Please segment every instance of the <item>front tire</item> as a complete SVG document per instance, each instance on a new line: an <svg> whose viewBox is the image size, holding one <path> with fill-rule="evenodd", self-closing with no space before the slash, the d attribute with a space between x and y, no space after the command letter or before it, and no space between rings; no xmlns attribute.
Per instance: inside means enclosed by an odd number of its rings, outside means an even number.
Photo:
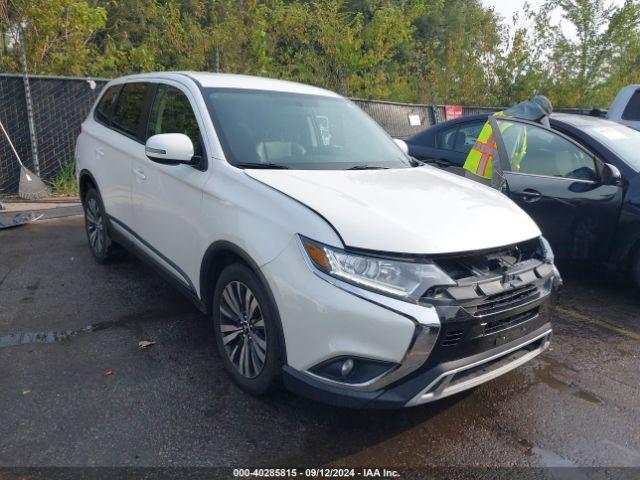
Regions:
<svg viewBox="0 0 640 480"><path fill-rule="evenodd" d="M278 386L281 376L281 361L279 336L277 326L277 314L264 286L252 270L241 264L232 264L224 269L216 284L213 302L213 322L217 348L227 371L238 386L252 395L261 395L271 392Z"/></svg>
<svg viewBox="0 0 640 480"><path fill-rule="evenodd" d="M107 219L102 201L100 196L96 189L90 188L87 192L84 198L83 204L85 215L85 228L90 249L93 256L96 261L101 264L107 263L115 257L117 246L112 240L109 234L107 224Z"/></svg>

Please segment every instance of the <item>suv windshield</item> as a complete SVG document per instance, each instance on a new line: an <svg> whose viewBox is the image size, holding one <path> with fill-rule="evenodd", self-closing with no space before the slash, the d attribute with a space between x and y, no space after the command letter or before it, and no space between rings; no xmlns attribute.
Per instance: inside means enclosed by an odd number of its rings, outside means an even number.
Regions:
<svg viewBox="0 0 640 480"><path fill-rule="evenodd" d="M375 122L356 106L346 99L314 95L240 89L209 88L204 91L208 108L220 137L225 154L230 163L247 168L276 168L342 170L347 169L406 168L411 166L410 160Z"/></svg>

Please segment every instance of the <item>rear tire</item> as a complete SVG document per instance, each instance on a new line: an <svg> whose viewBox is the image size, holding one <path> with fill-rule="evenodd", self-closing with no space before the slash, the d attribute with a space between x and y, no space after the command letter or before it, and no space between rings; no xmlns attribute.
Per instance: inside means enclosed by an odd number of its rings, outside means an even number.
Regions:
<svg viewBox="0 0 640 480"><path fill-rule="evenodd" d="M271 392L279 386L281 375L281 360L277 313L264 286L252 270L241 264L232 264L224 269L216 284L213 301L213 324L217 347L226 370L238 386L252 395L263 395Z"/></svg>
<svg viewBox="0 0 640 480"><path fill-rule="evenodd" d="M85 228L90 249L93 256L96 261L101 264L107 263L118 256L118 246L112 240L109 234L108 227L108 222L102 201L99 192L94 188L90 188L84 197L83 204L85 215Z"/></svg>

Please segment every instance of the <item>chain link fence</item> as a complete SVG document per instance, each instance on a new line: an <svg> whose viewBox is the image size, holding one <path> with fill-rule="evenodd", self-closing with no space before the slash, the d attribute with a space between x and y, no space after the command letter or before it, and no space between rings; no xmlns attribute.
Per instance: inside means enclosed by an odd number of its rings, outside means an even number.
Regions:
<svg viewBox="0 0 640 480"><path fill-rule="evenodd" d="M108 80L84 78L31 76L29 80L31 88L40 171L40 175L45 181L55 178L63 165L74 160L75 140L82 122ZM353 98L354 102L374 119L393 137L406 138L431 126L446 121L445 106L401 103ZM28 168L34 170L23 79L22 75L0 74L0 119L7 130L22 160ZM17 193L19 177L19 166L5 138L0 138L0 195L8 195ZM497 112L500 108L474 107L463 107L462 112L463 116ZM561 110L566 112L589 114L590 110Z"/></svg>
<svg viewBox="0 0 640 480"><path fill-rule="evenodd" d="M65 163L72 162L74 158L75 141L81 124L107 80L61 77L36 77L29 77L33 106L35 127L41 178L45 180L54 178ZM19 75L1 74L0 79L0 120L5 127L21 159L27 168L34 170L28 118L23 77ZM0 196L17 193L20 172L18 163L6 138L0 137Z"/></svg>
<svg viewBox="0 0 640 480"><path fill-rule="evenodd" d="M352 101L379 123L391 136L401 138L406 138L415 134L437 123L437 119L435 115L435 110L432 106L419 104L411 104L381 101L358 99L353 98Z"/></svg>

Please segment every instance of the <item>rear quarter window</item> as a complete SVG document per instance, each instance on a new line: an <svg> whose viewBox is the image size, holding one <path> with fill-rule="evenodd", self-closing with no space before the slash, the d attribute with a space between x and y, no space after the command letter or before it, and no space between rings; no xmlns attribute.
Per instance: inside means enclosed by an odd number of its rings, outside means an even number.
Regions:
<svg viewBox="0 0 640 480"><path fill-rule="evenodd" d="M114 108L117 100L121 85L113 85L115 86L108 87L102 96L96 108L95 113L96 119L104 123L110 123Z"/></svg>
<svg viewBox="0 0 640 480"><path fill-rule="evenodd" d="M436 148L440 149L449 150L454 150L456 135L459 127L460 126L456 125L452 127L444 129L440 131L436 134Z"/></svg>
<svg viewBox="0 0 640 480"><path fill-rule="evenodd" d="M434 148L434 136L432 132L428 130L425 130L407 139L407 142L413 144L418 145L423 147L427 147Z"/></svg>

